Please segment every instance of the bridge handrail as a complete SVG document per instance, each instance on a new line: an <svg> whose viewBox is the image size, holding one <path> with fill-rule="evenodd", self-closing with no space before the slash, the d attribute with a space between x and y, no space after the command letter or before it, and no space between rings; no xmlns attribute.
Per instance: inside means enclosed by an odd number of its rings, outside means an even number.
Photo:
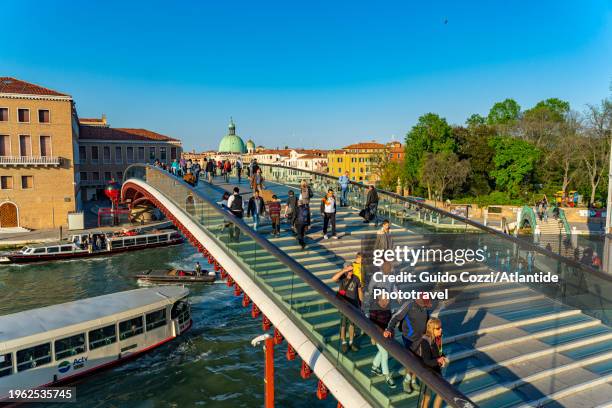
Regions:
<svg viewBox="0 0 612 408"><path fill-rule="evenodd" d="M424 365L422 361L411 353L407 353L405 348L393 339L385 338L379 329L371 320L367 319L359 309L341 300L330 287L269 241L254 231L241 219L236 217L230 212L223 209L216 203L203 195L193 187L164 170L149 164L132 164L125 171L124 183L129 182L133 170L137 168L154 170L159 172L179 183L209 205L213 210L236 226L246 235L267 251L288 268L336 308L352 322L366 333L377 343L383 345L390 355L411 372L415 374L418 378L445 401L449 406L458 408L477 407L477 405L443 378ZM146 171L141 178L133 177L146 181ZM278 304L278 299L271 297L272 301ZM315 342L320 345L320 340Z"/></svg>
<svg viewBox="0 0 612 408"><path fill-rule="evenodd" d="M523 249L533 251L545 256L553 259L573 268L577 268L584 272L604 280L612 283L612 275L603 272L570 258L565 257L545 248L525 240L502 232L473 220L417 200L411 197L407 197L388 191L377 188L378 194L387 196L397 200L400 200L433 212L441 216L450 218L471 226L483 232L493 235L510 243L519 245ZM333 176L313 171L293 168L275 164L257 163L261 167L266 166L272 168L277 168L292 171L297 171L314 175L318 177L323 177L337 182L338 177ZM353 181L349 181L350 184L360 188L366 188L366 185Z"/></svg>

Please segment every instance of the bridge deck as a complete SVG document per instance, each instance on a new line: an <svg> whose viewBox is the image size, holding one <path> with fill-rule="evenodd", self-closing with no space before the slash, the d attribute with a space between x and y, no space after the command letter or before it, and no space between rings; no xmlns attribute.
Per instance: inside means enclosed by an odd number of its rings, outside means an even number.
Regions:
<svg viewBox="0 0 612 408"><path fill-rule="evenodd" d="M612 400L612 329L577 309L562 304L526 286L515 284L449 284L452 300L436 306L433 314L441 318L444 329L444 349L451 363L443 375L482 407L506 407L528 405L579 407L599 405ZM340 316L321 296L293 276L291 272L273 257L253 248L250 242L231 243L228 237L221 235L228 248L246 263L262 273L259 278L278 298L294 311L295 316L318 338L322 340L348 373L383 406L396 407L414 406L419 393L407 394L402 391L401 380L404 369L389 361L398 387L390 390L382 377L371 377L370 368L377 349L365 335L358 338L359 351L342 354L340 350L339 330ZM279 237L272 237L270 223L260 226L259 232L324 282L334 287L331 277L363 247L362 239L376 231L373 225L368 226L358 217L356 208L338 208L337 223L340 240L323 240L317 197L311 199L312 225L308 233L306 250L302 250L285 223ZM393 224L392 231L395 245L422 246L431 242L428 237L409 227ZM214 200L220 200L222 190L231 191L237 181L232 179L230 184L200 184L197 189ZM415 268L456 273L467 269L450 264L420 265ZM285 202L290 186L268 182L268 186ZM473 273L489 273L492 267L483 264L469 269ZM219 216L218 223L219 230L223 229L224 220ZM240 188L248 192L248 185L243 181Z"/></svg>

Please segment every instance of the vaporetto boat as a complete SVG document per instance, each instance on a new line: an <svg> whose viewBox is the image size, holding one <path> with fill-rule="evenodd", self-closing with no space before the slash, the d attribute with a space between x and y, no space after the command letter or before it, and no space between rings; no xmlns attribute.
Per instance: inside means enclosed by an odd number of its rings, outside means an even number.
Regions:
<svg viewBox="0 0 612 408"><path fill-rule="evenodd" d="M124 252L164 246L176 245L184 242L183 236L175 230L162 230L145 233L94 233L73 235L67 240L51 243L29 245L22 248L18 251L0 254L0 263L23 263L42 262L100 256Z"/></svg>
<svg viewBox="0 0 612 408"><path fill-rule="evenodd" d="M29 389L65 383L91 372L118 364L170 341L188 330L192 323L189 303L187 299L189 292L187 288L176 286L165 286L126 291L0 316L0 401L8 398L9 390L20 389Z"/></svg>

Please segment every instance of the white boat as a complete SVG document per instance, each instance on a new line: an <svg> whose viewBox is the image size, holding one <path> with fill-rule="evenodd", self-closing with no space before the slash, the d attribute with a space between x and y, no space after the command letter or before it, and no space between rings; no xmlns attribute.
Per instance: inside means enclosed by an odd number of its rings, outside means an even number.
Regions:
<svg viewBox="0 0 612 408"><path fill-rule="evenodd" d="M0 401L8 398L10 389L30 389L64 383L99 369L110 367L163 344L184 333L192 324L189 304L187 300L189 293L188 289L176 285L126 291L0 316Z"/></svg>

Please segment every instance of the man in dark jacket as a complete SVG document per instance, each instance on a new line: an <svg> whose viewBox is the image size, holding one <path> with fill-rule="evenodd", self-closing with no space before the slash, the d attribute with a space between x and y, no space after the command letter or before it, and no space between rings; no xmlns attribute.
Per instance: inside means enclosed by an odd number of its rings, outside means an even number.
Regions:
<svg viewBox="0 0 612 408"><path fill-rule="evenodd" d="M247 208L247 217L252 216L253 218L253 228L256 232L259 223L260 217L265 214L265 204L263 198L259 194L259 190L255 190L253 196L249 200Z"/></svg>
<svg viewBox="0 0 612 408"><path fill-rule="evenodd" d="M215 169L215 164L213 159L209 159L206 165L206 172L208 177L208 181L211 185L213 182L213 177Z"/></svg>
<svg viewBox="0 0 612 408"><path fill-rule="evenodd" d="M365 206L365 218L364 223L369 223L371 220L375 220L375 225L378 226L377 215L376 217L379 198L377 192L374 186L370 185L368 187Z"/></svg>
<svg viewBox="0 0 612 408"><path fill-rule="evenodd" d="M303 251L305 248L305 233L307 228L310 223L310 213L309 206L299 199L296 220L295 222L296 224L297 235L298 241Z"/></svg>
<svg viewBox="0 0 612 408"><path fill-rule="evenodd" d="M408 301L402 305L396 313L392 315L386 330L384 332L384 336L388 338L393 337L394 328L399 324L402 332L402 337L405 348L411 350L414 344L418 343L425 332L429 315L428 309L431 307L431 300L427 299L418 299L414 302ZM408 372L404 380L403 388L407 393L412 393L415 385L416 379L413 373Z"/></svg>
<svg viewBox="0 0 612 408"><path fill-rule="evenodd" d="M284 214L288 221L294 233L296 232L295 226L295 222L297 215L298 203L298 199L295 195L294 190L289 190Z"/></svg>

